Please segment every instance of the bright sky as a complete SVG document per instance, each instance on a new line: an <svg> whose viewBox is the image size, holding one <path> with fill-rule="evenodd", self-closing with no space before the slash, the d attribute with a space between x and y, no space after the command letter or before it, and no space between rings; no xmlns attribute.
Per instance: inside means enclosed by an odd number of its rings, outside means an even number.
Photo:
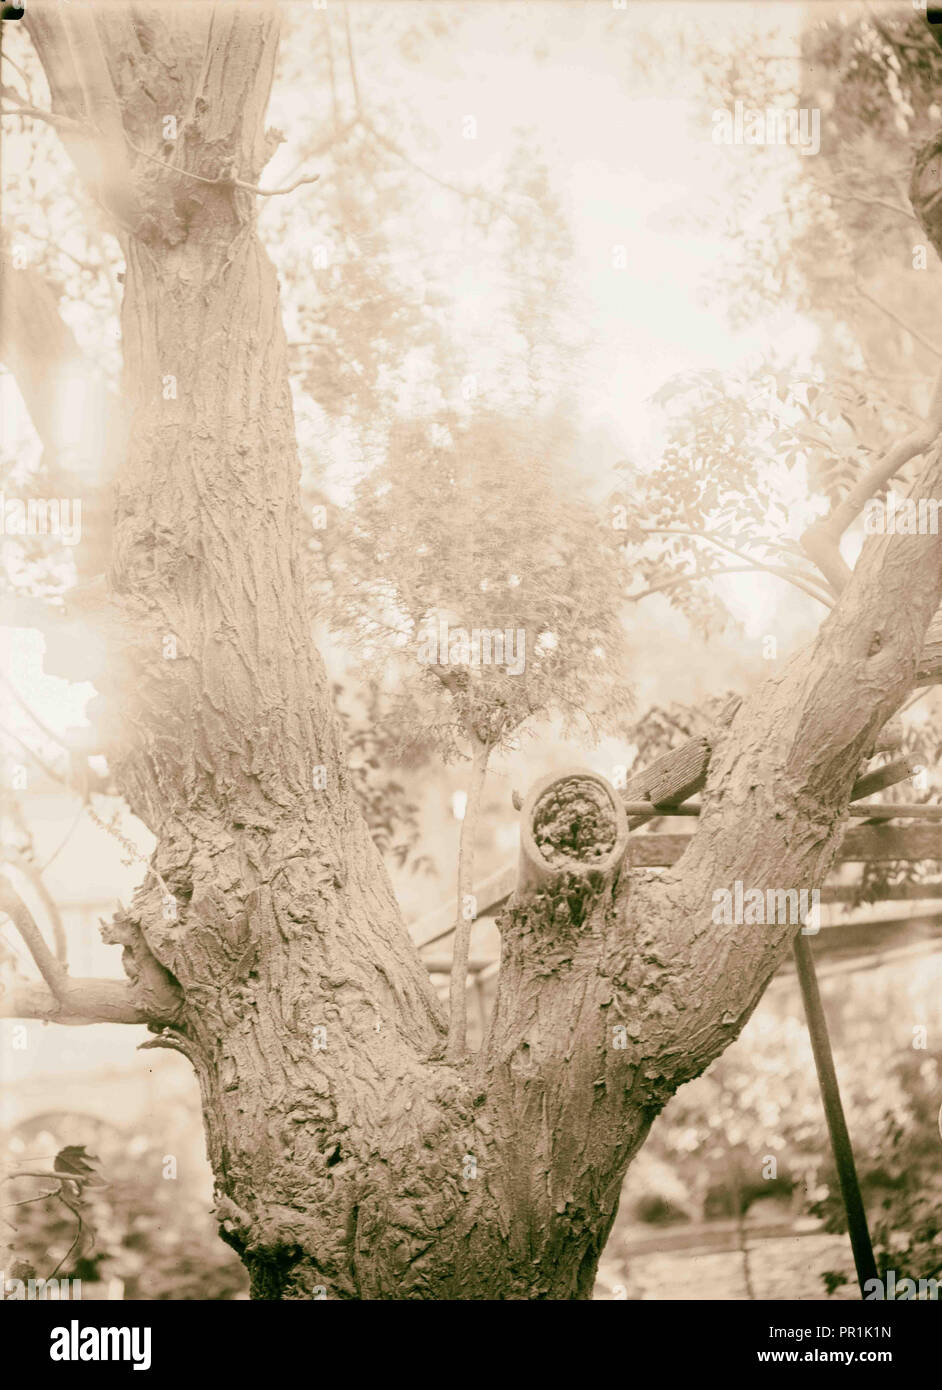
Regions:
<svg viewBox="0 0 942 1390"><path fill-rule="evenodd" d="M735 367L772 349L804 351L813 342L813 328L790 315L754 324L750 331L734 334L722 323L718 310L700 303L707 281L731 250L718 218L712 237L698 227L670 228L669 221L734 195L748 159L767 160L768 152L750 147L717 147L712 140L712 123L689 96L692 72L684 62L667 60L644 77L624 71L622 53L606 40L604 25L614 18L605 3L482 5L466 39L459 73L449 72L439 81L424 71L415 92L422 118L440 136L443 167L467 185L485 176L515 130L532 128L548 160L554 185L563 195L576 240L574 273L590 295L587 313L597 345L591 378L583 384L587 413L611 422L627 439L634 436L648 396L670 375L689 366ZM677 32L702 34L702 51L732 50L743 43L744 29L755 28L759 51L796 54L804 7L791 2L761 5L633 3L627 9L614 14L615 21L661 41L669 54ZM540 21L548 40L548 58L539 65L506 40L517 34L521 8ZM776 206L776 186L771 181L766 205L749 209L752 222ZM783 176L802 158L796 150L780 150ZM477 120L477 139L462 138L462 122L468 113ZM626 246L626 269L613 269L614 246ZM430 190L430 214L449 197ZM360 83L369 91L378 75L369 70ZM472 300L481 290L471 283L466 290Z"/></svg>
<svg viewBox="0 0 942 1390"><path fill-rule="evenodd" d="M678 31L703 34L702 49L726 50L742 43L744 27L754 26L760 51L795 52L806 7L796 4L631 4L625 12L582 0L577 4L478 5L457 43L426 47L420 69L389 61L365 40L373 6L351 6L354 37L360 32L359 83L365 102L415 111L415 129L432 132L437 149L400 139L429 168L464 186L488 182L520 128L532 130L550 166L554 187L563 195L577 244L573 272L593 338L589 367L580 382L586 422L603 426L629 455L643 462L656 446L659 415L647 399L668 377L691 366L736 369L776 352L805 355L814 344L814 327L788 312L733 333L722 320L721 306L705 303L705 288L732 251L719 211L744 173L745 161L769 151L713 145L711 122L690 98L691 70L676 60L656 65L645 79L625 70L620 46L606 40L605 25L615 22L658 37L669 54ZM74 722L89 690L39 676L41 638L24 632L3 653L7 671L43 717L57 728ZM281 83L274 90L271 119L288 137L264 180L275 185L296 160L298 145L324 108L302 84ZM475 266L455 269L455 325L486 339L488 286ZM726 580L736 608L753 630L761 630L773 605L792 602L780 585L747 578ZM430 243L449 246L449 221L464 217L455 197L429 184L426 208ZM3 441L21 447L28 424L10 375L0 376ZM682 223L682 214L714 203L719 210L713 233ZM783 179L801 156L794 150L776 151ZM86 326L86 307L77 305L71 316L80 334ZM775 175L764 184L769 206L776 205ZM16 162L16 140L7 137L7 170ZM546 37L546 61L532 57L541 33ZM625 269L613 267L614 247L625 247ZM419 247L403 245L403 260L417 257ZM465 139L470 115L476 123L476 138ZM756 219L768 209L759 205L748 211ZM316 197L316 186L293 197ZM311 24L323 22L312 9Z"/></svg>
<svg viewBox="0 0 942 1390"><path fill-rule="evenodd" d="M431 147L403 134L399 140L424 167L465 188L491 184L518 132L531 130L549 166L553 187L563 198L576 246L572 272L593 344L586 368L579 365L581 402L587 425L604 427L621 453L643 464L657 456L662 418L648 397L670 377L690 368L743 369L774 356L806 366L817 337L816 326L787 309L736 332L724 322L722 303L706 301L720 266L730 265L736 249L722 224L755 159L763 165L762 197L740 213L751 230L780 206L782 183L803 159L798 150L714 145L711 115L695 98L698 54L753 50L761 54L796 55L809 7L795 3L637 3L617 12L604 0L574 3L478 4L458 38L428 51L419 70L406 68L398 56L381 62L365 40L376 6L351 5L360 88L365 106L403 108L405 79L419 130L432 135ZM487 378L489 299L495 294L480 266L463 264L453 263L454 330L482 339L479 354ZM466 217L460 199L427 183L428 249L409 241L402 261L434 272L454 248L448 232ZM736 612L755 630L765 630L776 605L792 603L781 582L746 575L724 581ZM283 88L275 92L275 117L290 138L270 169L273 183L295 166L291 121L304 122L303 95ZM635 34L640 45L653 35L667 56L643 76L624 62L631 45L611 42L612 23ZM716 211L706 232L691 215L712 208ZM346 473L349 459L342 447L334 457L336 471ZM614 248L624 247L624 269L613 266ZM798 62L778 71L798 83ZM542 62L533 57L542 33L546 54ZM352 98L340 79L341 100L349 110ZM676 49L679 32L687 39L687 57ZM469 116L475 121L475 138L466 138Z"/></svg>

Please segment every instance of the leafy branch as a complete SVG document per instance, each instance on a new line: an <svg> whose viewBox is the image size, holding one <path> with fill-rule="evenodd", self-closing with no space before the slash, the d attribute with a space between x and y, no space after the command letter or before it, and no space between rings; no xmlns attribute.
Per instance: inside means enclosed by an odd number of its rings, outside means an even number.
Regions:
<svg viewBox="0 0 942 1390"><path fill-rule="evenodd" d="M87 1188L108 1186L100 1172L98 1158L87 1153L84 1145L69 1145L60 1149L54 1158L52 1168L22 1168L15 1164L9 1164L0 1170L0 1182L15 1182L30 1179L56 1184L45 1191L7 1203L1 1209L10 1209L54 1198L75 1217L77 1225L76 1233L69 1247L47 1278L52 1279L77 1250L89 1248L94 1244L94 1234L88 1222L84 1199ZM13 1230L12 1223L5 1221Z"/></svg>

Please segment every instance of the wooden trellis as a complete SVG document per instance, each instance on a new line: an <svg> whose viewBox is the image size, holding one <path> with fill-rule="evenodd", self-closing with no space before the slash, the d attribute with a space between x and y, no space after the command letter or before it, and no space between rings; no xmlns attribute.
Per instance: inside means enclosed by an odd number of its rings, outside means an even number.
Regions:
<svg viewBox="0 0 942 1390"><path fill-rule="evenodd" d="M850 815L863 823L846 831L837 856L837 862L942 861L942 805L860 803L863 798L908 779L916 769L910 758L899 758L858 778L851 795ZM867 1281L878 1277L848 1129L846 1124L813 957L806 934L798 932L793 949L831 1145L840 1184L861 1294ZM621 823L633 830L656 818L698 816L700 808L689 801L705 784L712 749L708 738L695 738L662 757L629 781L622 794ZM676 863L691 840L690 834L644 833L627 838L630 867L667 867ZM520 866L511 862L475 888L475 918L493 916L505 906L527 873L527 854L523 854ZM455 929L456 905L446 904L412 926L415 945L424 950L447 939ZM891 884L882 897L908 900L942 898L942 884ZM482 982L498 973L499 961L469 962L469 987L481 995ZM851 901L856 890L845 884L825 884L821 891L821 904ZM527 799L529 808L551 783L575 775L570 772L541 781ZM449 968L446 960L426 958L430 968L443 973ZM924 823L900 826L887 823L897 819L918 820ZM603 783L604 779L587 771L575 773Z"/></svg>

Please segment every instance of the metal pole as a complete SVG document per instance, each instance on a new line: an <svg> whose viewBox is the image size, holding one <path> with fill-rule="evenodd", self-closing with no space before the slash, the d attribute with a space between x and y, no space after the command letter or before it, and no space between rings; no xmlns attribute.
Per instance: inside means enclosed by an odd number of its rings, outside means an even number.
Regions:
<svg viewBox="0 0 942 1390"><path fill-rule="evenodd" d="M813 957L807 937L800 931L794 942L794 955L812 1046L818 1079L845 1210L861 1296L865 1297L865 1283L878 1277L866 1216L859 1185L850 1137L847 1129Z"/></svg>

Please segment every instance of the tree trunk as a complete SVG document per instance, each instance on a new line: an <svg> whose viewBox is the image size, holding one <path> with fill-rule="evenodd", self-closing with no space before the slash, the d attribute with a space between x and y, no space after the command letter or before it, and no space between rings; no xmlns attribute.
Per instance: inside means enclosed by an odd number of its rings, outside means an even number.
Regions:
<svg viewBox="0 0 942 1390"><path fill-rule="evenodd" d="M444 1018L351 793L323 669L311 642L302 557L298 462L276 277L256 233L253 192L272 143L262 128L277 45L276 15L265 6L196 4L150 10L82 5L26 11L58 112L72 119L63 136L95 194L114 219L128 258L123 313L129 441L118 484L110 584L126 636L116 649L104 694L114 705L116 736L110 755L131 808L158 837L153 871L109 936L122 944L134 993L163 1041L191 1057L200 1085L221 1230L247 1263L255 1298L526 1299L589 1297L626 1168L664 1102L738 1036L797 928L712 923L713 890L733 884L818 887L833 860L857 766L874 733L911 690L923 636L942 594L940 546L932 537L874 538L815 644L744 704L714 750L698 828L682 860L658 880L623 870L585 895L557 877L521 897L503 921L502 973L492 1030L480 1055L446 1063ZM926 494L942 484L938 455L922 480ZM177 116L176 142L163 140L162 117Z"/></svg>

